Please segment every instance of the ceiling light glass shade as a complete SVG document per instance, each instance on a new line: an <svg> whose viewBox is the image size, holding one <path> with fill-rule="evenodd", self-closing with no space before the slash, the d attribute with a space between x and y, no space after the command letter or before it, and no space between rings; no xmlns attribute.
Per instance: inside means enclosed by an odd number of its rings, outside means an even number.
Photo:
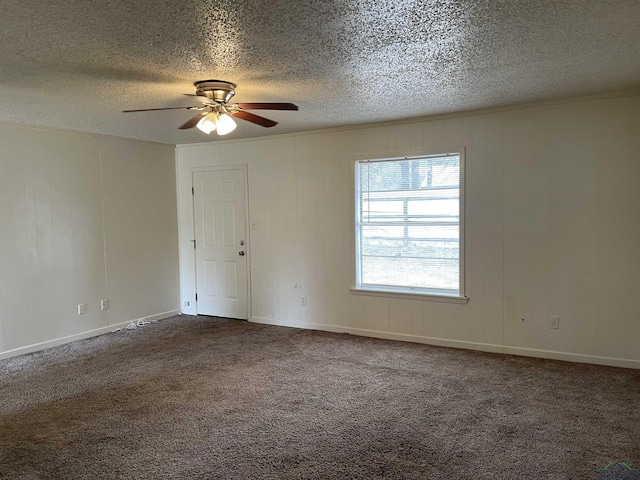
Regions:
<svg viewBox="0 0 640 480"><path fill-rule="evenodd" d="M236 123L230 116L226 114L219 115L217 122L217 133L220 135L225 135L233 131L237 127Z"/></svg>
<svg viewBox="0 0 640 480"><path fill-rule="evenodd" d="M196 127L205 133L209 134L216 129L216 114L211 113L201 118Z"/></svg>

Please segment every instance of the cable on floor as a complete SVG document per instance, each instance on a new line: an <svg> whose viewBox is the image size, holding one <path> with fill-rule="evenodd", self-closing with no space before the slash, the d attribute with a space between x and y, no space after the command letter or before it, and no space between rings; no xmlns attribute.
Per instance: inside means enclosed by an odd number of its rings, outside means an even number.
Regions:
<svg viewBox="0 0 640 480"><path fill-rule="evenodd" d="M147 321L143 318L141 318L136 321L130 321L128 325L125 327L121 327L116 329L111 333L122 332L126 330L135 330L141 327L142 327L159 322L156 320Z"/></svg>

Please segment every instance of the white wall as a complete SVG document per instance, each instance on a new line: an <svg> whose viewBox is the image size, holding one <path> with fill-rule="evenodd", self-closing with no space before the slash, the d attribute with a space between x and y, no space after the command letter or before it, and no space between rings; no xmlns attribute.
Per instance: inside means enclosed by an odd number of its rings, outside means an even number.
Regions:
<svg viewBox="0 0 640 480"><path fill-rule="evenodd" d="M111 330L114 325L143 317L170 315L179 308L178 288L177 214L175 200L175 159L173 146L68 132L6 125L0 126L0 358ZM79 302L88 304L88 313L79 316L76 309ZM100 311L100 301L103 297L110 300L110 309Z"/></svg>
<svg viewBox="0 0 640 480"><path fill-rule="evenodd" d="M511 353L635 367L640 367L640 304L633 299L640 289L640 228L637 209L640 204L640 97L626 97L463 116L396 125L368 127L222 143L177 147L182 299L192 303L182 312L195 314L190 168L212 165L249 164L250 215L259 228L251 231L251 320ZM350 159L356 155L379 155L454 147L466 146L466 292L470 299L466 305L352 295L354 253L353 203ZM548 329L549 315L561 316L560 330ZM299 295L308 295L309 307L299 307Z"/></svg>

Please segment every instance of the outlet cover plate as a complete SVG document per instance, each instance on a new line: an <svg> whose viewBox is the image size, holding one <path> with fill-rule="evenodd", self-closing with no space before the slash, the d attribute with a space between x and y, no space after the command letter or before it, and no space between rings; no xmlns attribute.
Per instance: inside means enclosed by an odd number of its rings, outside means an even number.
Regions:
<svg viewBox="0 0 640 480"><path fill-rule="evenodd" d="M87 310L87 304L78 304L78 310L77 308L78 314L79 315L81 315L86 314Z"/></svg>
<svg viewBox="0 0 640 480"><path fill-rule="evenodd" d="M560 317L558 316L550 316L549 327L549 328L554 329L559 329Z"/></svg>

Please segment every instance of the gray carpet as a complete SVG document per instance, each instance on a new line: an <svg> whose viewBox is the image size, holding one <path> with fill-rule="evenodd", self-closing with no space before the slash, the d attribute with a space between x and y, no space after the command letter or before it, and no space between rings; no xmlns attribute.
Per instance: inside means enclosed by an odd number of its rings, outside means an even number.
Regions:
<svg viewBox="0 0 640 480"><path fill-rule="evenodd" d="M239 321L202 317L177 317L131 332L111 334L0 362L0 477L27 479L159 479L402 478L425 479L592 479L596 470L617 459L640 467L640 371L489 354L319 332L258 325Z"/></svg>

